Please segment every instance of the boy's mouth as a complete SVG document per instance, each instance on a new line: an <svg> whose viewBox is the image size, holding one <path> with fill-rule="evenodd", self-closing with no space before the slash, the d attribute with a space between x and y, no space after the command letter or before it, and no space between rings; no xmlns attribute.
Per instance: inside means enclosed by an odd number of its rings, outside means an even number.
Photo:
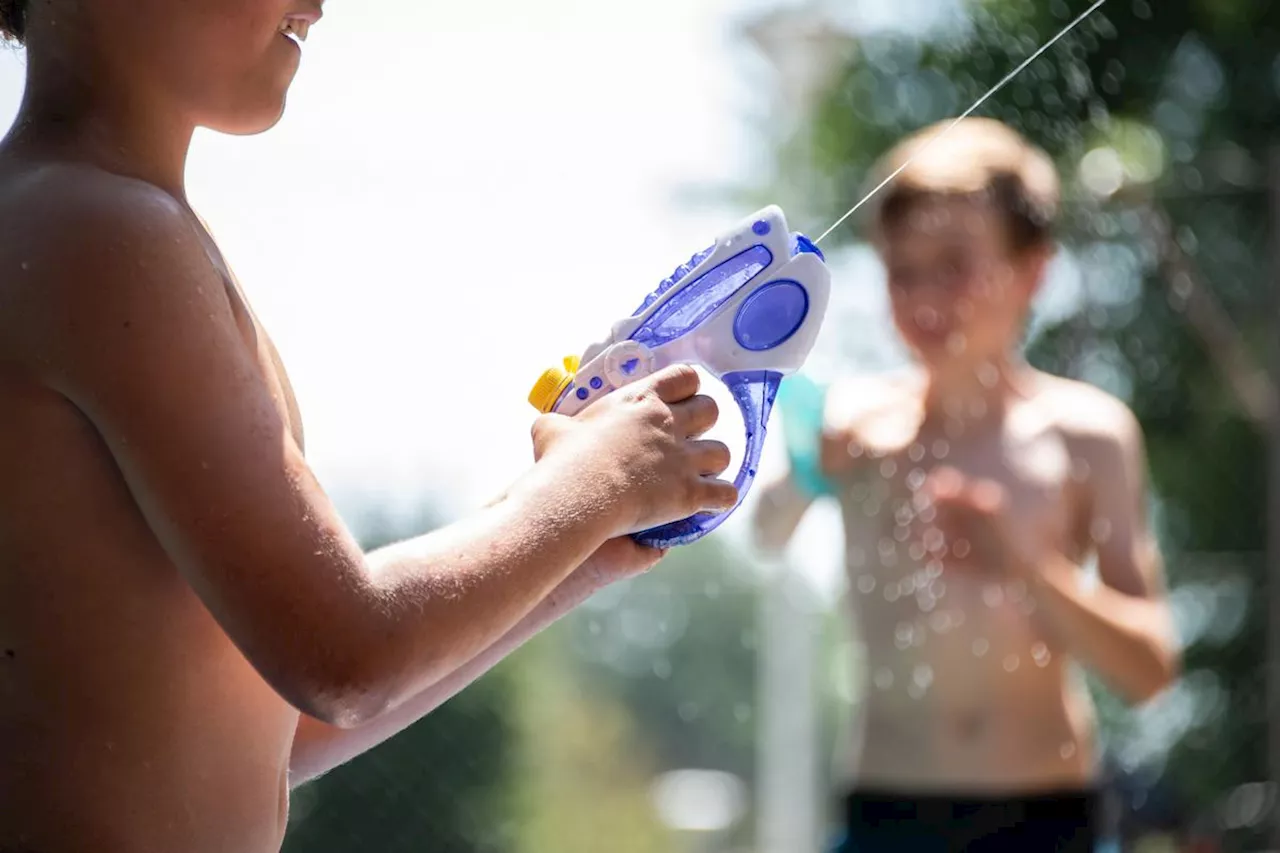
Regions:
<svg viewBox="0 0 1280 853"><path fill-rule="evenodd" d="M284 35L299 44L306 40L307 34L311 25L311 21L305 18L291 16L284 19L279 28L278 32Z"/></svg>

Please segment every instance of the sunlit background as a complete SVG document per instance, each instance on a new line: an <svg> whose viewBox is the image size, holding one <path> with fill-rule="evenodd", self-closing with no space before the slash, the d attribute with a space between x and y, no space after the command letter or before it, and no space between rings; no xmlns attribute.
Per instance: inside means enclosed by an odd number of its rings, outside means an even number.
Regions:
<svg viewBox="0 0 1280 853"><path fill-rule="evenodd" d="M335 501L367 545L421 532L476 508L530 464L528 387L542 368L598 339L665 275L721 229L766 203L782 203L793 227L816 235L857 199L870 161L903 134L959 111L1088 5L1080 0L865 0L827 3L774 0L523 0L332 2L310 36L284 121L261 138L198 137L189 164L189 189L285 358L304 412L309 458ZM1153 500L1189 660L1186 678L1148 707L1125 713L1096 686L1132 850L1183 850L1192 832L1232 850L1261 850L1275 795L1268 776L1265 679L1267 435L1277 416L1265 365L1275 338L1269 154L1276 135L1280 14L1261 0L1114 0L985 107L1049 148L1062 169L1070 208L1063 248L1032 319L1031 354L1036 364L1102 385L1133 404L1151 441ZM642 579L604 592L397 741L297 793L288 850L802 853L821 850L834 816L837 749L864 678L844 618L840 531L834 506L818 506L783 560L770 563L751 551L739 520ZM816 377L890 367L904 358L886 319L882 270L849 229L828 250L836 281L832 316L808 371ZM22 53L0 55L0 110L12 115L22 91ZM716 434L741 447L732 415Z"/></svg>

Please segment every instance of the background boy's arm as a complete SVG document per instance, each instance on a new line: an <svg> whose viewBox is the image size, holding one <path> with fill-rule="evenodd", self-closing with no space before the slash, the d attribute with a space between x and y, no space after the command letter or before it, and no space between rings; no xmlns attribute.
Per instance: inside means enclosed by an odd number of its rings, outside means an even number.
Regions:
<svg viewBox="0 0 1280 853"><path fill-rule="evenodd" d="M1074 456L1088 466L1084 536L1096 553L1100 583L1089 588L1081 583L1081 568L1056 551L1040 565L1024 567L1041 614L1072 654L1130 702L1142 702L1161 692L1178 676L1179 655L1159 549L1147 520L1144 441L1135 418L1120 402L1108 400L1092 412L1095 425L1072 439Z"/></svg>

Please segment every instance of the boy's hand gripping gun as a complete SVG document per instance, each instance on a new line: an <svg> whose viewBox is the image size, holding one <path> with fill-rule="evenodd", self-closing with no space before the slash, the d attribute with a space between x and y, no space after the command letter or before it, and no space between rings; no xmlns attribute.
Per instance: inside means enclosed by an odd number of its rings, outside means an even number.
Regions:
<svg viewBox="0 0 1280 853"><path fill-rule="evenodd" d="M789 232L781 209L771 205L720 236L713 245L697 253L658 286L631 316L615 323L608 338L589 347L580 358L566 357L563 368L546 370L533 387L528 400L540 411L574 415L608 393L676 362L702 367L726 385L739 405L746 431L746 451L735 481L741 505L755 478L773 404L783 377L800 369L811 350L827 310L831 278L821 251L805 235ZM715 530L738 506L720 514L703 513L632 535L641 544L661 549L690 543Z"/></svg>

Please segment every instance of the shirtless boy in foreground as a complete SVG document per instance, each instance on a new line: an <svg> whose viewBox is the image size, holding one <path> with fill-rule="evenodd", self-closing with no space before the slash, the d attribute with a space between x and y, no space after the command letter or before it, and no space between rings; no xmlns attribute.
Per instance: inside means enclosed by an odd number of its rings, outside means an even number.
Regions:
<svg viewBox="0 0 1280 853"><path fill-rule="evenodd" d="M608 398L573 420L544 416L533 430L535 464L499 501L448 529L370 554L363 554L303 461L301 420L278 356L183 193L184 162L195 126L252 134L276 123L301 55L293 38L320 19L320 0L0 0L0 28L27 43L28 83L16 126L0 146L0 665L0 852L15 853L266 853L280 848L290 788L365 751L423 716L600 586L649 568L661 555L637 547L625 533L736 503L735 487L716 478L730 462L726 446L698 439L718 417L692 369L669 369Z"/></svg>
<svg viewBox="0 0 1280 853"><path fill-rule="evenodd" d="M850 600L866 670L856 747L848 757L847 837L840 849L852 853L951 853L955 851L1093 851L1096 838L1097 755L1092 704L1071 663L1082 663L1130 703L1152 698L1175 678L1179 657L1164 591L1161 561L1145 515L1145 455L1139 427L1127 406L1096 388L1035 371L1017 353L1028 308L1053 252L1051 228L1059 197L1056 174L1049 159L1001 124L970 119L909 167L885 193L876 214L875 241L886 268L894 322L919 366L895 375L837 381L825 399L820 475L843 509ZM760 543L773 551L782 548L817 495L801 488L814 478L789 475L765 487L755 521ZM888 174L938 130L934 127L898 146L883 164ZM1099 583L1087 583L1082 565L1095 556Z"/></svg>

